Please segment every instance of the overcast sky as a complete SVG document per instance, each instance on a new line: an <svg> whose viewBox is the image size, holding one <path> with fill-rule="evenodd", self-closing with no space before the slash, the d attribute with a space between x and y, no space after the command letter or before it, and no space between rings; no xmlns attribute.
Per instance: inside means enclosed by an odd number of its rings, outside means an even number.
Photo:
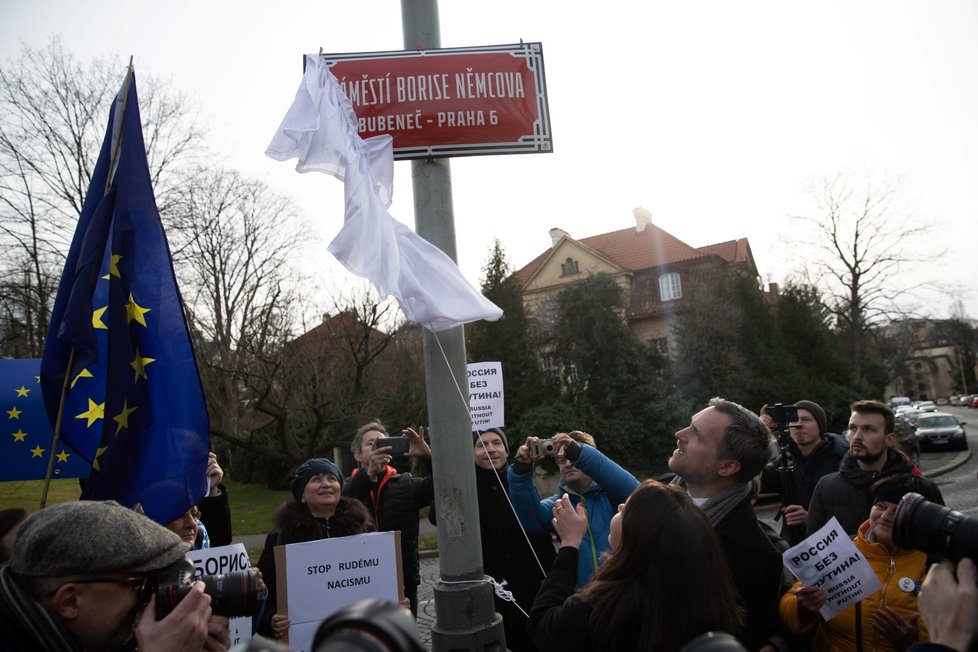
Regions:
<svg viewBox="0 0 978 652"><path fill-rule="evenodd" d="M906 0L782 2L676 1L547 2L442 0L439 6L442 47L540 41L543 45L555 153L457 158L451 164L459 265L475 284L494 236L500 238L514 267L520 267L551 245L548 230L556 226L579 238L635 225L631 209L640 206L651 211L654 223L695 247L747 236L765 281L781 281L807 259L805 249L785 247L780 238L793 228L787 216L812 212L805 188L809 179L842 171L902 174L918 220L940 223L930 241L908 243L913 250L946 249L945 256L907 271L910 281L934 280L957 286L969 316L978 319L978 4L970 0L923 2ZM335 263L322 264L325 245L340 228L343 214L341 183L322 174L297 175L291 163L277 163L262 154L300 84L302 53L397 50L403 47L399 1L389 0L256 2L238 1L1 0L0 5L0 57L17 56L22 41L41 47L55 34L76 57L133 54L137 76L166 77L197 104L210 131L210 144L224 163L268 181L276 190L294 198L321 238L305 265L324 283L348 284L349 274ZM409 162L396 163L394 217L414 227ZM931 295L927 313L948 317L952 297Z"/></svg>

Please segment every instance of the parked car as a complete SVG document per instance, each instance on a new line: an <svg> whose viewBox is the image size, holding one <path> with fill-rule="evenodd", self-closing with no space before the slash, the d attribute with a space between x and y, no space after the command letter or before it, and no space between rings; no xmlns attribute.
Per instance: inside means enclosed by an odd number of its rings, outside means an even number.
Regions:
<svg viewBox="0 0 978 652"><path fill-rule="evenodd" d="M919 464L921 448L915 427L907 420L898 415L895 420L895 433L897 438L898 446L915 464Z"/></svg>
<svg viewBox="0 0 978 652"><path fill-rule="evenodd" d="M953 415L939 412L920 414L917 423L916 434L923 449L938 448L953 448L959 450L967 450L968 446L966 435L964 428L965 423L960 421Z"/></svg>
<svg viewBox="0 0 978 652"><path fill-rule="evenodd" d="M932 401L921 401L916 405L916 409L925 412L933 412L937 411L937 405Z"/></svg>
<svg viewBox="0 0 978 652"><path fill-rule="evenodd" d="M926 414L922 411L914 408L901 412L900 416L906 420L912 425L916 427L918 419L922 414Z"/></svg>
<svg viewBox="0 0 978 652"><path fill-rule="evenodd" d="M911 401L909 397L903 396L893 396L890 400L890 405L891 409L896 409L901 406L907 405L907 406L911 405Z"/></svg>
<svg viewBox="0 0 978 652"><path fill-rule="evenodd" d="M949 404L949 399L945 398L937 398L934 403L938 406L945 406Z"/></svg>
<svg viewBox="0 0 978 652"><path fill-rule="evenodd" d="M978 395L974 395L972 399L971 405L970 407L974 408L978 408Z"/></svg>
<svg viewBox="0 0 978 652"><path fill-rule="evenodd" d="M970 406L972 403L973 395L961 395L958 400L957 405L962 406Z"/></svg>

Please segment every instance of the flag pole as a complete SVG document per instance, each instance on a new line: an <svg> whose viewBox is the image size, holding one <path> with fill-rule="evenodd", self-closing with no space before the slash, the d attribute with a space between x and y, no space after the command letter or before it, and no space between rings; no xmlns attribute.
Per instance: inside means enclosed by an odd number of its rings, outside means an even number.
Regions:
<svg viewBox="0 0 978 652"><path fill-rule="evenodd" d="M60 433L65 400L70 380L70 374L74 361L77 349L73 348L70 353L64 381L59 403L56 421L52 440L52 444L45 477L40 505L40 509L44 509L46 505L53 469L57 446L60 440Z"/></svg>
<svg viewBox="0 0 978 652"><path fill-rule="evenodd" d="M72 347L68 359L63 386L61 391L49 458L43 486L40 504L40 509L45 509L52 477L55 457L60 438L64 407L72 370L76 356L76 349ZM103 196L108 192L115 175L121 144L122 127L125 119L129 88L133 74L133 58L131 54L126 75L120 93L122 99L121 110L117 114L119 120L113 121L112 148L109 169L103 191Z"/></svg>

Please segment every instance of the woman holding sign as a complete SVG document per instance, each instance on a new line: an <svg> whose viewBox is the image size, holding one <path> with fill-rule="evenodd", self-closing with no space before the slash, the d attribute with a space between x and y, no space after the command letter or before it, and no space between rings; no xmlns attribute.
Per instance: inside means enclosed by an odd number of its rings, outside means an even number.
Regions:
<svg viewBox="0 0 978 652"><path fill-rule="evenodd" d="M876 482L871 489L872 505L869 518L860 527L853 543L870 564L883 586L881 590L844 609L828 621L823 621L818 613L827 600L824 590L797 581L780 601L780 617L793 632L810 632L817 627L812 650L903 650L919 640L927 640L927 631L918 613L917 596L927 569L927 554L914 550L904 550L893 542L893 521L897 505L905 494L915 491L934 503L940 500L929 487L912 473L887 476Z"/></svg>
<svg viewBox="0 0 978 652"><path fill-rule="evenodd" d="M313 458L300 465L296 470L290 486L294 501L287 501L277 511L275 521L278 531L268 535L258 565L269 591L265 609L259 618L256 633L269 637L280 638L287 632L291 623L287 614L276 613L277 602L274 546L366 533L372 530L370 516L363 504L356 499L341 497L341 472L333 462L325 458Z"/></svg>

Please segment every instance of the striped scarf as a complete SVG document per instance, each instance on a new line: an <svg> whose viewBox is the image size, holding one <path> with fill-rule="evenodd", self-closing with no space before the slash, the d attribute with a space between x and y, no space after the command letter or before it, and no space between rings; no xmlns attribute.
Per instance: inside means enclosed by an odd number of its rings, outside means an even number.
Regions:
<svg viewBox="0 0 978 652"><path fill-rule="evenodd" d="M84 649L74 636L66 630L58 619L21 588L16 582L7 563L0 567L0 650L44 650L48 652L80 652Z"/></svg>

